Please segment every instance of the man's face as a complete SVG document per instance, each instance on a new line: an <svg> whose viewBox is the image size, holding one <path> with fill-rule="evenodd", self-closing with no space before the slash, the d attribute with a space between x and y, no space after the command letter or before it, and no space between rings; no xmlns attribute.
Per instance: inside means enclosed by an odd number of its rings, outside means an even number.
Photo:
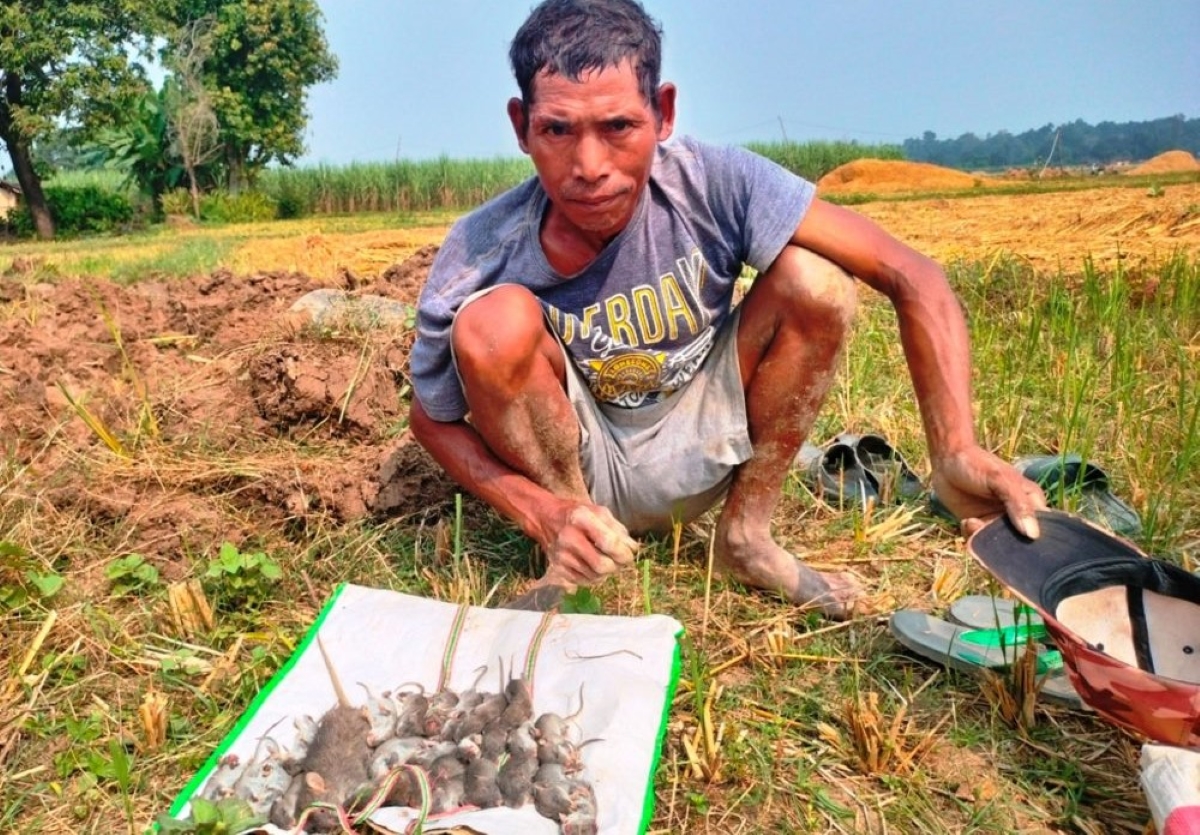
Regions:
<svg viewBox="0 0 1200 835"><path fill-rule="evenodd" d="M541 73L535 79L533 100L526 119L519 100L509 101L509 113L522 150L530 155L557 217L546 219L565 223L565 228L586 238L606 241L621 231L629 221L648 179L657 143L670 137L674 115L674 86L667 84L658 89L659 114L641 95L635 70L628 60L617 66L583 75L578 83L556 74Z"/></svg>

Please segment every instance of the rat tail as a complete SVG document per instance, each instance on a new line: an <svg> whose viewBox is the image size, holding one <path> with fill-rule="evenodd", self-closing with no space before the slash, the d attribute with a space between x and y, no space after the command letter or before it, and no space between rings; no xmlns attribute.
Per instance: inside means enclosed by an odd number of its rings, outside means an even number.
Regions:
<svg viewBox="0 0 1200 835"><path fill-rule="evenodd" d="M343 707L352 707L353 705L347 695L319 633L316 639L323 660L330 677L331 682L336 695L339 705Z"/></svg>

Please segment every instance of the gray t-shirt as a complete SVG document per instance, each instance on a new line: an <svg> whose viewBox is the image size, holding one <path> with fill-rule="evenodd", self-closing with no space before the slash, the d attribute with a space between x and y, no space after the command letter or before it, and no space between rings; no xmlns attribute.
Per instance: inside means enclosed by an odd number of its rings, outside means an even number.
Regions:
<svg viewBox="0 0 1200 835"><path fill-rule="evenodd" d="M536 177L488 202L453 225L436 258L418 303L418 336L410 357L413 388L427 414L438 422L465 418L468 409L450 352L451 327L459 306L472 293L497 284L515 283L529 288L540 300L551 323L598 400L630 408L654 401L685 384L700 366L731 309L734 285L745 264L763 271L777 258L806 212L816 192L812 184L744 148L711 146L685 137L659 147L648 184L629 224L585 269L572 276L559 275L548 265L538 235L548 200Z"/></svg>

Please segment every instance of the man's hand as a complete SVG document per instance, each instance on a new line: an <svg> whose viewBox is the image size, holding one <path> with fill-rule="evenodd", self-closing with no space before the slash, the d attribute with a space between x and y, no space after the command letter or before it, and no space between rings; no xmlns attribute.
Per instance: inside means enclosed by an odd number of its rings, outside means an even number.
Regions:
<svg viewBox="0 0 1200 835"><path fill-rule="evenodd" d="M546 554L548 566L546 574L538 584L550 583L572 587L576 585L590 585L613 573L620 567L632 564L639 546L626 529L606 507L586 503L564 502L560 510L547 521L547 535L541 544Z"/></svg>
<svg viewBox="0 0 1200 835"><path fill-rule="evenodd" d="M1005 512L1020 532L1031 539L1038 537L1040 533L1035 511L1047 508L1044 492L1037 484L1025 478L1013 467L998 457L977 446L972 446L935 462L931 482L937 497L961 522L964 534L969 535L996 516Z"/></svg>

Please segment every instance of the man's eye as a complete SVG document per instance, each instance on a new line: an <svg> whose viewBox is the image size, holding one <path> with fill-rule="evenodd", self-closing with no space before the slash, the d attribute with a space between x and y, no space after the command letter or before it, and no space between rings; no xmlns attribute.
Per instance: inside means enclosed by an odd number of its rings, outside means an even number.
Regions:
<svg viewBox="0 0 1200 835"><path fill-rule="evenodd" d="M614 120L609 123L609 129L613 132L623 132L628 130L632 127L632 123L630 121L622 119Z"/></svg>
<svg viewBox="0 0 1200 835"><path fill-rule="evenodd" d="M561 124L548 124L545 129L546 133L553 136L564 136L569 133L569 129L567 125Z"/></svg>

